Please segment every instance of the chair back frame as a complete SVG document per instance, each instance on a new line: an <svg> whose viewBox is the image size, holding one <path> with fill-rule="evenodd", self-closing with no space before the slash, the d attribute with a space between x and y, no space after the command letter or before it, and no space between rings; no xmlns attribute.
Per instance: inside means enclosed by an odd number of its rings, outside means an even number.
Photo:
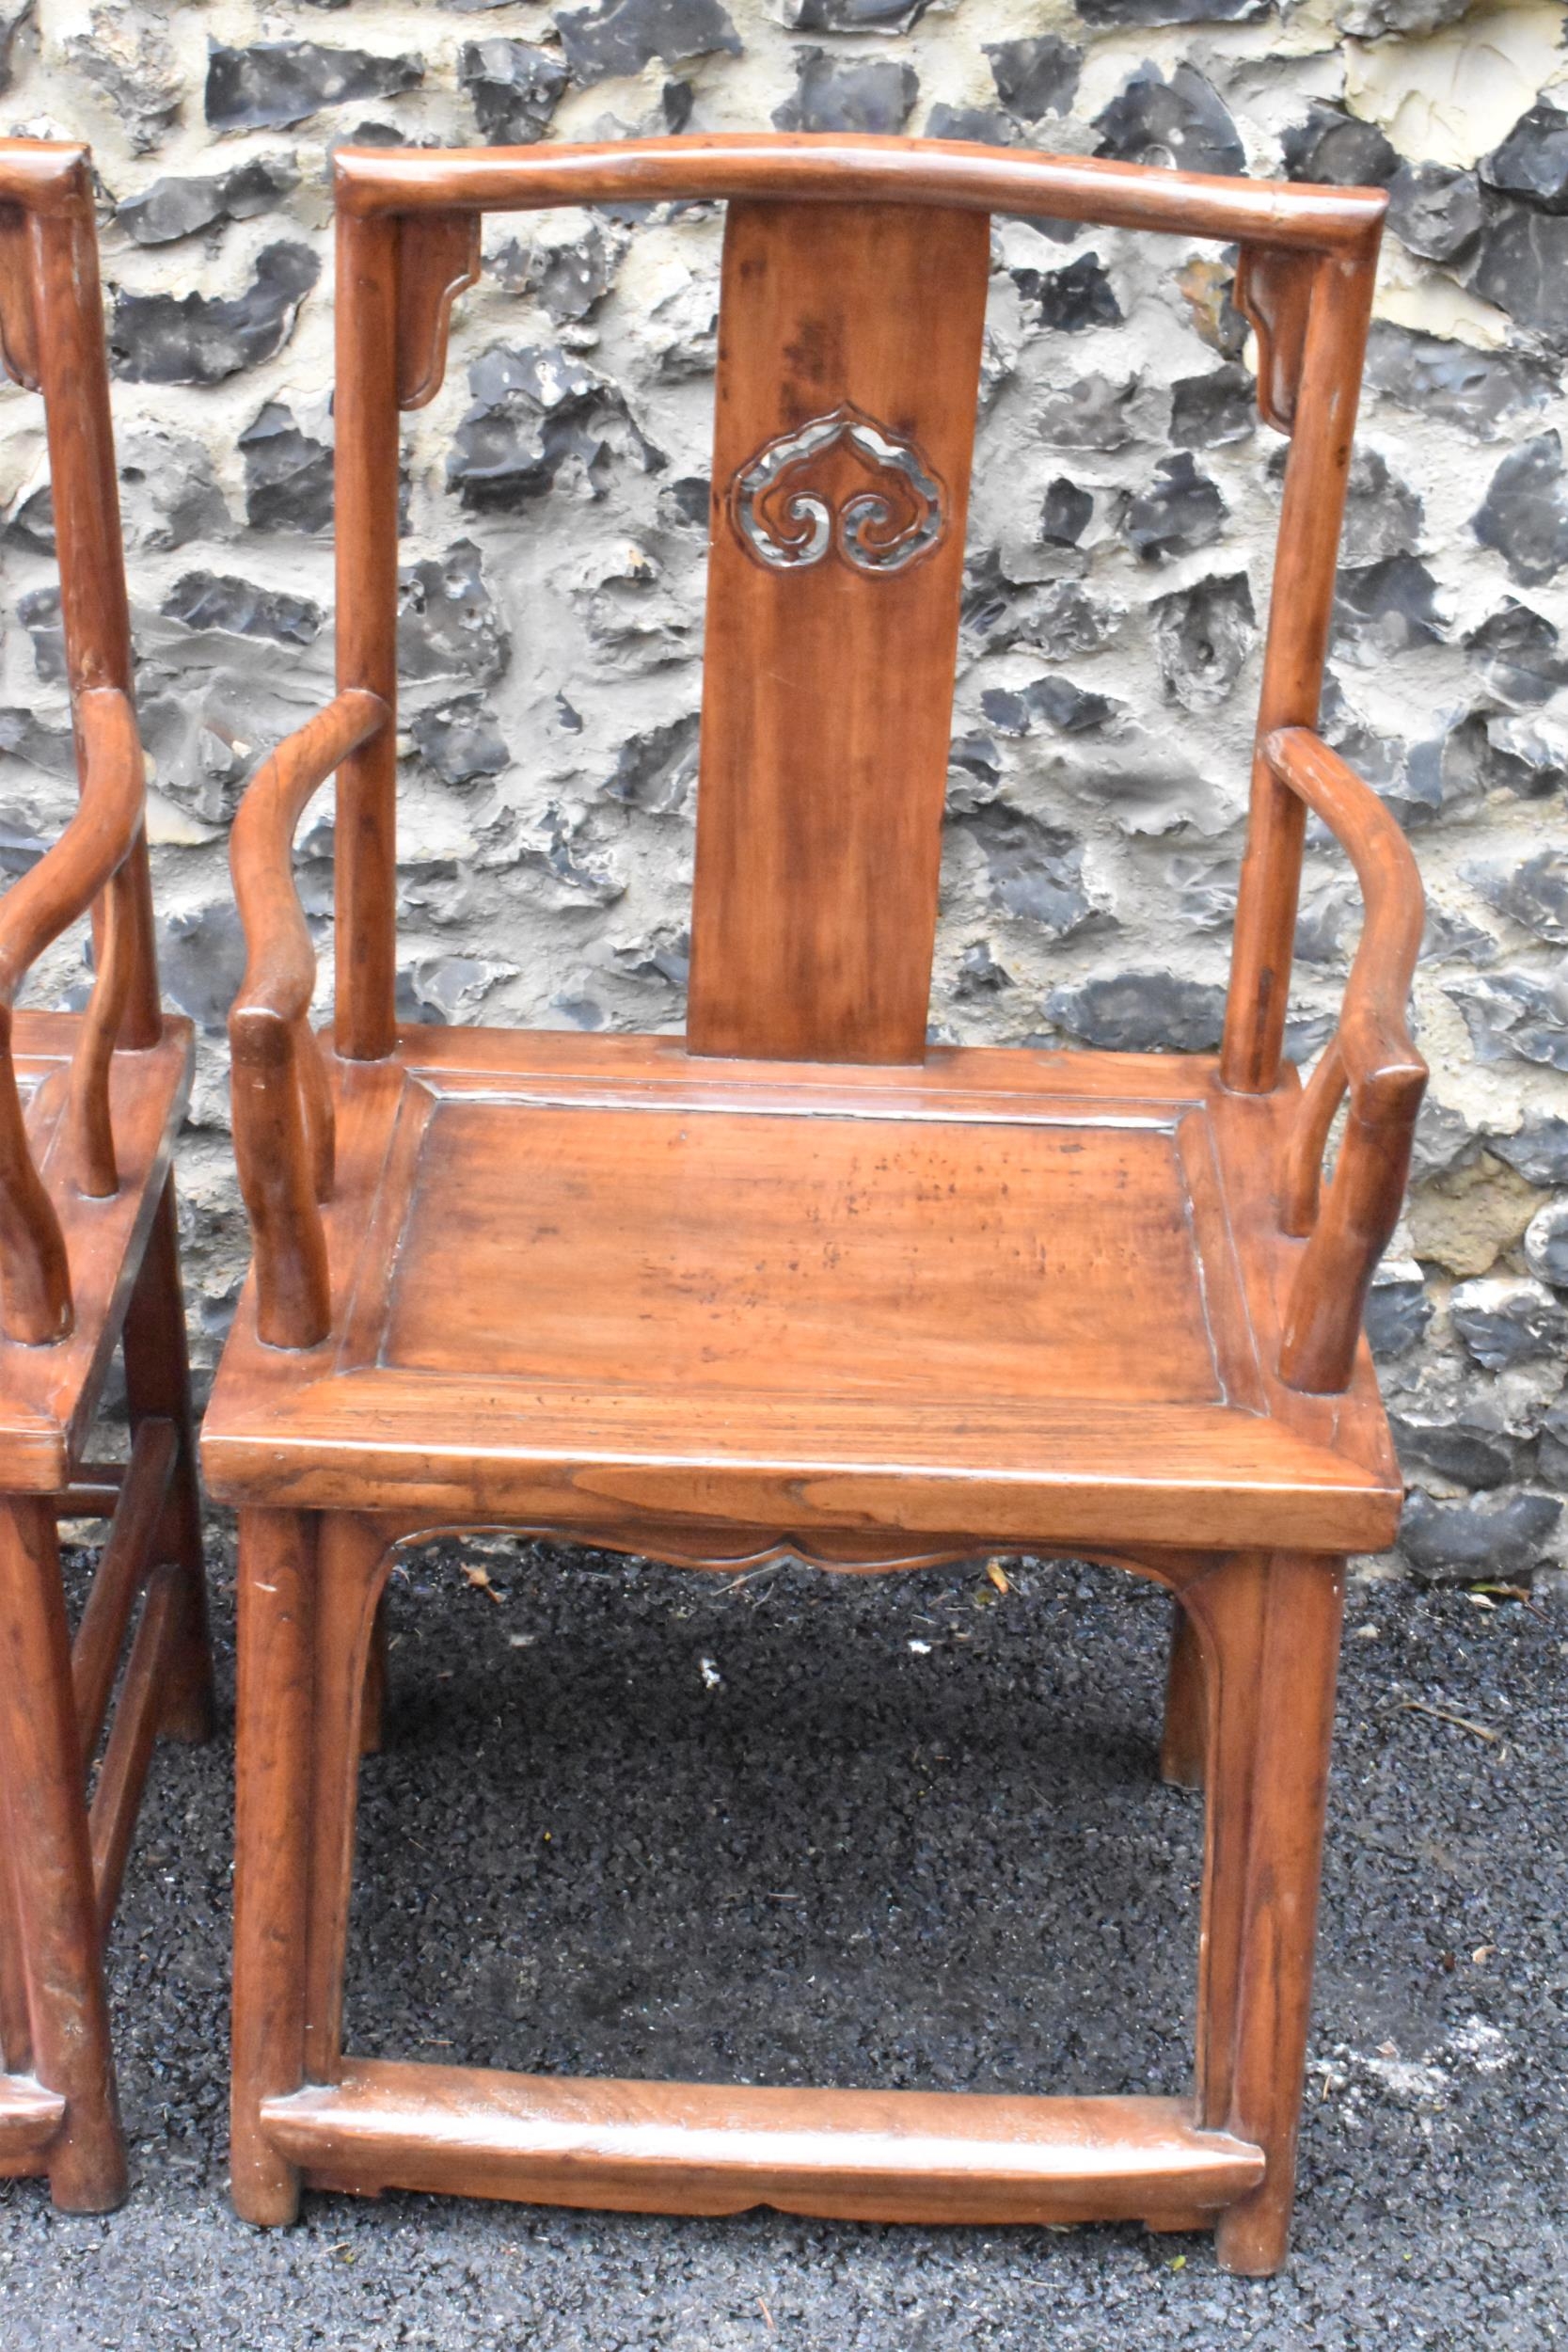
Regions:
<svg viewBox="0 0 1568 2352"><path fill-rule="evenodd" d="M396 707L397 409L424 405L440 384L451 299L477 275L481 214L641 199L730 202L719 366L717 451L689 1041L693 1050L852 1060L919 1060L924 1041L967 471L990 212L1041 215L1239 243L1238 296L1259 334L1259 401L1267 420L1291 435L1257 738L1317 723L1335 566L1385 197L931 142L800 135L629 141L613 147L461 151L338 150L338 683ZM777 407L866 405L869 379L894 429L942 401L947 511L942 546L896 571L833 561L768 570L741 544L735 501L747 453L766 453L768 381ZM337 1047L348 1058L382 1058L394 1042L395 727L391 720L339 771ZM1259 748L1224 1041L1226 1082L1243 1092L1269 1092L1278 1076L1306 816ZM770 693L768 657L803 635L824 684L809 707L798 660ZM819 332L805 353L789 340L803 312ZM857 274L844 225L859 230L868 256ZM745 734L751 764L736 772L736 736ZM828 760L828 732L850 748Z"/></svg>
<svg viewBox="0 0 1568 2352"><path fill-rule="evenodd" d="M88 152L82 147L0 140L0 362L13 381L43 395L65 654L81 791L79 810L51 853L8 891L0 909L0 1321L8 1337L40 1344L67 1337L72 1327L71 1282L59 1217L30 1155L11 1049L12 1007L25 972L44 947L92 907L97 976L72 1065L66 1146L70 1179L87 1196L103 1199L118 1190L108 1080L114 1051L149 1049L162 1038L144 812L144 765L132 699L132 659Z"/></svg>

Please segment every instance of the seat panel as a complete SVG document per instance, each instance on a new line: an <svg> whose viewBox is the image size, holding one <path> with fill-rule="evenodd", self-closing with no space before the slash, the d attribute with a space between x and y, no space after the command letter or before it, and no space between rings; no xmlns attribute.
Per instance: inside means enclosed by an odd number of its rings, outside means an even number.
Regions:
<svg viewBox="0 0 1568 2352"><path fill-rule="evenodd" d="M677 1041L413 1030L386 1063L330 1062L339 1110L339 1179L327 1216L336 1331L320 1348L295 1353L260 1346L247 1291L207 1417L204 1452L214 1491L230 1501L426 1512L446 1522L512 1517L586 1530L636 1518L813 1530L971 1533L982 1540L1296 1545L1337 1551L1388 1540L1400 1488L1369 1364L1344 1399L1296 1398L1271 1377L1279 1287L1300 1246L1277 1241L1271 1155L1291 1094L1243 1103L1218 1089L1212 1062L1111 1056L952 1051L922 1068L866 1072L691 1057Z"/></svg>
<svg viewBox="0 0 1568 2352"><path fill-rule="evenodd" d="M374 1355L386 1366L447 1374L479 1362L495 1377L633 1389L948 1400L954 1405L1070 1395L1220 1403L1225 1395L1206 1317L1193 1213L1173 1120L1100 1128L1081 1121L923 1120L513 1104L445 1096L423 1110L424 1135Z"/></svg>

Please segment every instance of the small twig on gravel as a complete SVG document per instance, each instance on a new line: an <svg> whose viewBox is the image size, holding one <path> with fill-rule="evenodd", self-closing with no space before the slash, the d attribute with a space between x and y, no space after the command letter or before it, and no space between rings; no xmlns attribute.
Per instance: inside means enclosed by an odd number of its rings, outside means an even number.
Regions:
<svg viewBox="0 0 1568 2352"><path fill-rule="evenodd" d="M1418 1699L1408 1698L1398 1703L1401 1709L1419 1712L1460 1727L1487 1742L1496 1743L1501 1740L1502 1734L1496 1729L1480 1724L1450 1710L1423 1702Z"/></svg>
<svg viewBox="0 0 1568 2352"><path fill-rule="evenodd" d="M777 2326L768 2304L764 2298L759 2295L757 2298L758 2305L770 2333L777 2333Z"/></svg>
<svg viewBox="0 0 1568 2352"><path fill-rule="evenodd" d="M718 1588L720 1594L728 1593L759 1578L774 1574L789 1563L780 1560L762 1564L758 1566L741 1573Z"/></svg>

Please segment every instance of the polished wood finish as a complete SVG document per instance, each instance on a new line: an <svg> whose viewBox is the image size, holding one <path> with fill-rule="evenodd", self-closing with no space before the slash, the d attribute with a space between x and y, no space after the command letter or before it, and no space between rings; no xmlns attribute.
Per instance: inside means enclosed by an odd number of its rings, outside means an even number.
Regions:
<svg viewBox="0 0 1568 2352"><path fill-rule="evenodd" d="M263 2118L276 2143L314 2182L373 2173L379 2186L634 2211L662 2211L678 2196L681 2211L732 2215L762 2203L794 2214L931 2223L1063 2222L1216 2211L1257 2189L1265 2172L1262 2151L1233 2135L1196 2128L1187 2101L1148 2097L1043 2098L563 2079L356 2059L333 2082L267 2103Z"/></svg>
<svg viewBox="0 0 1568 2352"><path fill-rule="evenodd" d="M1248 833L1241 877L1223 1051L1224 1081L1235 1090L1267 1094L1277 1083L1288 1003L1305 827L1306 804L1276 771L1263 747L1278 730L1316 727L1334 601L1338 547L1376 267L1376 230L1357 246L1323 253L1313 263L1308 290L1298 266L1286 276L1273 261L1261 277L1277 298L1259 381L1264 415L1278 418L1287 403L1291 434L1270 607L1252 781ZM1256 317L1260 278L1253 262L1252 294Z"/></svg>
<svg viewBox="0 0 1568 2352"><path fill-rule="evenodd" d="M337 151L339 696L259 772L232 836L250 961L233 1020L236 1139L257 1248L203 1435L210 1479L241 1511L240 1771L233 2122L235 2202L255 2222L290 2220L303 2186L425 2189L701 2213L768 2201L806 2213L942 2219L1140 2217L1156 2229L1214 2227L1228 2267L1277 2267L1289 2228L1343 1555L1391 1540L1401 1485L1360 1326L1365 1288L1399 1205L1421 1069L1402 1022L1421 900L1414 868L1381 804L1312 736L1383 197L912 140L722 137L513 151ZM1116 1561L1178 1596L1164 1772L1208 1791L1196 2104L565 2083L360 2060L343 2049L342 1994L359 1756L378 1737L382 1600L398 1545L495 1524L717 1569L792 1557L844 1574L910 1568L1000 1547ZM1292 435L1225 1049L1222 1057L927 1049L925 1040L963 532L990 210L1236 241L1266 418ZM433 397L483 210L681 199L726 200L690 999L684 1040L397 1027L394 1017L397 411ZM1369 908L1334 1046L1306 1094L1279 1054L1307 809L1348 850ZM338 771L337 1020L317 1045L307 1025L315 968L291 875L291 841L310 792ZM1354 1127L1320 1208L1318 1168L1341 1091Z"/></svg>
<svg viewBox="0 0 1568 2352"><path fill-rule="evenodd" d="M88 157L83 149L0 141L0 350L12 375L43 393L66 659L81 786L79 807L58 840L0 899L0 1804L7 1848L0 1903L0 2173L45 2173L57 2205L98 2212L120 2201L127 2182L103 1980L103 1954L156 1736L204 1737L212 1705L194 1448L169 1159L190 1084L192 1031L159 1009L144 823L144 764L135 709ZM92 910L97 978L82 1015L16 1011L17 992L41 951ZM58 1571L57 1520L108 1515L111 1529L71 1653ZM86 1462L84 1451L117 1346L123 1354L133 1445L122 1470ZM117 1706L109 1710L122 1644L144 1595ZM89 1816L83 1781L109 1724Z"/></svg>
<svg viewBox="0 0 1568 2352"><path fill-rule="evenodd" d="M1050 217L1290 250L1359 255L1377 238L1387 204L1383 191L1180 173L1110 161L990 149L975 144L848 135L721 135L582 145L446 151L341 147L333 151L334 188L340 215L360 219L456 211L511 211L626 201L770 199L852 204L903 203Z"/></svg>
<svg viewBox="0 0 1568 2352"><path fill-rule="evenodd" d="M208 1479L220 1499L325 1508L420 1508L469 1523L494 1517L587 1528L632 1513L880 1538L964 1532L975 1543L1260 1542L1375 1549L1392 1538L1401 1490L1368 1360L1335 1401L1303 1397L1277 1375L1280 1310L1302 1247L1280 1236L1273 1186L1300 1096L1229 1097L1207 1059L944 1049L915 1070L723 1061L689 1055L678 1041L417 1027L377 1066L327 1059L338 1103L336 1190L321 1212L336 1329L319 1348L292 1352L257 1342L257 1294L243 1297L203 1433Z"/></svg>
<svg viewBox="0 0 1568 2352"><path fill-rule="evenodd" d="M1401 828L1365 784L1309 730L1296 727L1266 738L1262 755L1278 779L1325 823L1348 850L1361 885L1367 913L1336 1034L1313 1075L1293 1130L1282 1176L1282 1228L1310 1240L1291 1289L1281 1349L1281 1374L1300 1390L1335 1394L1348 1384L1370 1281L1401 1212L1427 1067L1409 1036L1406 1010L1423 930L1424 898L1414 858ZM1327 1202L1320 1214L1318 1175L1332 1120L1347 1091L1351 1105Z"/></svg>
<svg viewBox="0 0 1568 2352"><path fill-rule="evenodd" d="M916 208L739 202L729 207L724 250L688 1041L695 1053L863 1063L919 1061L927 1031L973 434L990 263L985 215ZM855 499L924 495L845 438L792 469L830 509L832 539L821 560L772 565L759 559L727 500L751 461L842 407L848 386L857 409L906 447L942 501L936 540L913 559L886 573L847 561L846 520ZM781 532L800 532L786 511Z"/></svg>
<svg viewBox="0 0 1568 2352"><path fill-rule="evenodd" d="M1190 1616L1179 1604L1174 1612L1160 1762L1162 1778L1171 1785L1197 1790L1204 1787L1206 1746L1206 1704L1201 1645Z"/></svg>

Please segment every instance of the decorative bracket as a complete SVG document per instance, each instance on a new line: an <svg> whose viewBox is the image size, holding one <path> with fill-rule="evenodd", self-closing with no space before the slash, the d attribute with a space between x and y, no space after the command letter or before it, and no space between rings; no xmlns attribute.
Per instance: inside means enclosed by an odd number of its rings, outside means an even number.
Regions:
<svg viewBox="0 0 1568 2352"><path fill-rule="evenodd" d="M15 383L29 390L40 390L40 364L33 274L33 246L28 216L19 206L0 206L0 364Z"/></svg>
<svg viewBox="0 0 1568 2352"><path fill-rule="evenodd" d="M1255 329L1259 344L1258 402L1264 421L1288 437L1292 430L1303 366L1307 320L1319 257L1307 252L1243 246L1237 267L1232 299Z"/></svg>
<svg viewBox="0 0 1568 2352"><path fill-rule="evenodd" d="M814 566L834 552L848 567L881 576L903 569L935 548L945 528L947 501L942 485L917 447L847 403L767 442L731 481L728 501L735 530L750 555L771 570L798 570Z"/></svg>
<svg viewBox="0 0 1568 2352"><path fill-rule="evenodd" d="M429 404L439 390L444 378L451 308L458 294L477 281L480 272L480 214L470 211L406 213L399 223L399 281L397 325L397 389L399 409L412 410Z"/></svg>

